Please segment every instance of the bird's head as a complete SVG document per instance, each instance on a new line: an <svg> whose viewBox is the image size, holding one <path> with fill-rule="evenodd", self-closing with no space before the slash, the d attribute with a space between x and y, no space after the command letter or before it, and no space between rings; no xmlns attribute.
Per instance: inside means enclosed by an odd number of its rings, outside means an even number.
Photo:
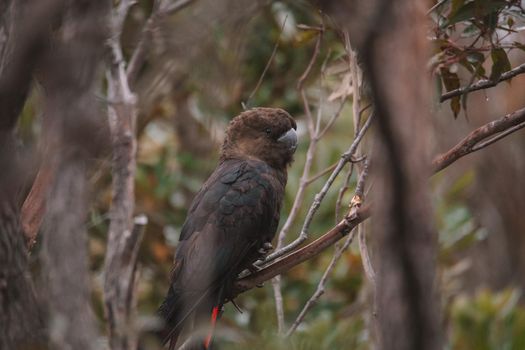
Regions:
<svg viewBox="0 0 525 350"><path fill-rule="evenodd" d="M275 168L283 169L293 161L293 155L297 146L296 121L285 111L278 108L254 108L240 114L231 121L226 132L226 137L222 147L221 156L221 160L235 158L250 159L258 159L263 161Z"/></svg>

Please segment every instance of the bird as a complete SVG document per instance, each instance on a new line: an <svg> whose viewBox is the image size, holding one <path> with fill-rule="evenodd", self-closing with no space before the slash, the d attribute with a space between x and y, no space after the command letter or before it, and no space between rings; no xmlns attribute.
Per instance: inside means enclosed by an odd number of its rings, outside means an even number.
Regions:
<svg viewBox="0 0 525 350"><path fill-rule="evenodd" d="M186 349L209 349L213 339L213 330L231 293L239 273L247 269L253 270L256 261L265 257L273 247L271 243L277 230L287 179L287 170L292 163L297 144L297 124L290 114L283 109L258 107L247 110L230 120L220 152L219 163L192 201L182 228L174 259L168 292L158 311L164 325L159 333L162 343L172 349L182 345Z"/></svg>

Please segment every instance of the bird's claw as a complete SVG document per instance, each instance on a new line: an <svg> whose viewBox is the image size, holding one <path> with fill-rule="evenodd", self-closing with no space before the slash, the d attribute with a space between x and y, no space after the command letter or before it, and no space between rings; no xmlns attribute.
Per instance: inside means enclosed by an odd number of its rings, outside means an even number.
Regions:
<svg viewBox="0 0 525 350"><path fill-rule="evenodd" d="M248 269L251 273L255 273L261 270L262 269L258 266L254 264L250 264L248 267Z"/></svg>
<svg viewBox="0 0 525 350"><path fill-rule="evenodd" d="M273 251L273 245L269 242L264 242L262 246L258 251L261 255L267 255L272 249Z"/></svg>

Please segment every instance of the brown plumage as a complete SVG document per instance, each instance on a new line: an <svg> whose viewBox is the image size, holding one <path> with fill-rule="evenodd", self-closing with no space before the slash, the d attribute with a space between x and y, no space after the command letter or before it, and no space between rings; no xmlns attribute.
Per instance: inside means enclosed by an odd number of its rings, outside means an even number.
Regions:
<svg viewBox="0 0 525 350"><path fill-rule="evenodd" d="M255 108L242 113L231 121L226 133L218 166L193 200L181 232L180 241L176 251L171 283L167 297L158 311L165 322L165 329L160 333L164 343L170 342L170 349L189 340L192 349L206 349L210 340L204 337L209 330L210 317L222 308L239 273L263 256L275 234L278 225L281 206L287 179L287 167L292 161L297 142L295 120L282 109L268 108Z"/></svg>

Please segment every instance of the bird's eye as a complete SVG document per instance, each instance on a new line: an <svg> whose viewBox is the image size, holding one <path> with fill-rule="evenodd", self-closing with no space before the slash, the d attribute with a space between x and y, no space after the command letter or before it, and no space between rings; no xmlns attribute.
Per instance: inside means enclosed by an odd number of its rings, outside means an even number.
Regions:
<svg viewBox="0 0 525 350"><path fill-rule="evenodd" d="M266 128L265 130L266 134L270 135L272 132L271 128Z"/></svg>

